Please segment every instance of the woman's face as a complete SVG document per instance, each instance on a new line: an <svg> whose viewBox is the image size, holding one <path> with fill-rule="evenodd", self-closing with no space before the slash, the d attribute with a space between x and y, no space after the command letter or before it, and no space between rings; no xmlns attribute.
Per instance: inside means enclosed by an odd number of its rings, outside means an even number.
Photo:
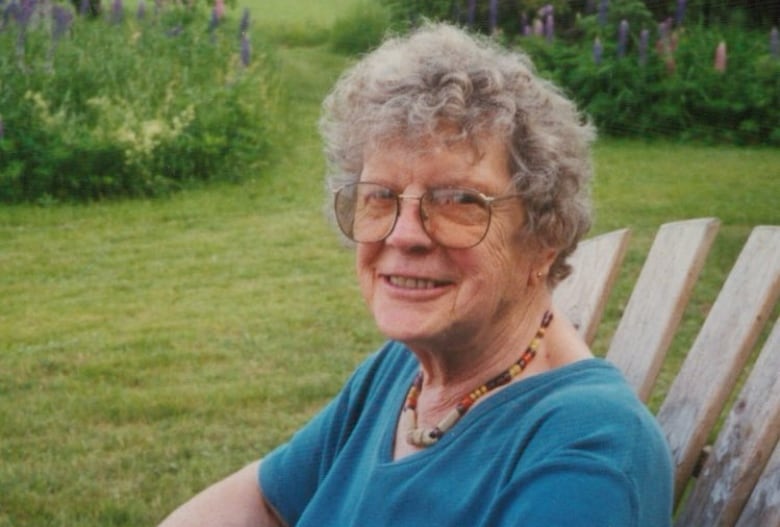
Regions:
<svg viewBox="0 0 780 527"><path fill-rule="evenodd" d="M388 337L415 346L438 348L482 343L517 323L530 301L527 297L530 277L540 270L538 257L521 241L523 210L519 198L494 202L490 227L483 241L470 249L449 249L438 244L427 235L420 221L419 200L404 199L395 228L387 238L379 242L357 244L356 265L361 290L380 330ZM479 151L464 143L449 146L433 141L424 148L412 149L400 142L383 143L366 156L361 181L379 183L407 196L419 196L430 188L455 187L475 189L488 196L500 196L511 192L506 150L499 141L481 142Z"/></svg>

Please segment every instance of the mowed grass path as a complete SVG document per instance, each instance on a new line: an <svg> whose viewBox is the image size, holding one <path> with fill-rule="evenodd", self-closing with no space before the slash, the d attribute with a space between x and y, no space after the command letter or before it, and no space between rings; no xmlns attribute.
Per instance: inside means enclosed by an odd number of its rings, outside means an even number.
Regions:
<svg viewBox="0 0 780 527"><path fill-rule="evenodd" d="M280 49L289 96L289 145L277 165L239 185L202 188L163 199L76 205L0 207L0 526L74 526L151 525L200 488L261 455L283 440L331 397L355 365L381 342L359 297L353 277L351 253L343 248L324 218L323 163L315 127L320 100L348 60L319 47ZM630 255L597 346L602 349L658 224L668 221L705 215L720 217L724 222L677 348L695 335L695 322L707 309L752 225L780 222L780 151L764 149L716 148L604 140L595 152L598 174L594 187L597 218L594 233L630 225L635 232ZM272 14L291 26L304 15L326 28L338 10L300 1L293 8L278 0L255 8L255 24L273 24Z"/></svg>

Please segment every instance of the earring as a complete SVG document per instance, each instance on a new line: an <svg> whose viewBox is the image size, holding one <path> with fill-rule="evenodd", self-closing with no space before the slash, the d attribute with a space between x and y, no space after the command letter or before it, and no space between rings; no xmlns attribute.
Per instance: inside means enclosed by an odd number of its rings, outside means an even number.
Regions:
<svg viewBox="0 0 780 527"><path fill-rule="evenodd" d="M536 273L536 277L538 278L542 278L544 275L545 274L541 271L539 271Z"/></svg>

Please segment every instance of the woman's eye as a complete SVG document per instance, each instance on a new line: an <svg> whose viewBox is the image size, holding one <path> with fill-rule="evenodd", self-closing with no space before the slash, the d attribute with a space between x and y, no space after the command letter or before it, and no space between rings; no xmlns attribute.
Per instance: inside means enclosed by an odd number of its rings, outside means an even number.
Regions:
<svg viewBox="0 0 780 527"><path fill-rule="evenodd" d="M395 195L391 190L386 189L379 190L373 191L366 197L370 200L378 201L382 201L395 200Z"/></svg>
<svg viewBox="0 0 780 527"><path fill-rule="evenodd" d="M482 204L482 201L478 195L472 192L457 190L446 190L444 191L434 192L432 201L439 205L459 205Z"/></svg>
<svg viewBox="0 0 780 527"><path fill-rule="evenodd" d="M378 187L371 188L365 189L362 193L362 199L365 201L388 201L396 199L396 194L391 190L386 188Z"/></svg>

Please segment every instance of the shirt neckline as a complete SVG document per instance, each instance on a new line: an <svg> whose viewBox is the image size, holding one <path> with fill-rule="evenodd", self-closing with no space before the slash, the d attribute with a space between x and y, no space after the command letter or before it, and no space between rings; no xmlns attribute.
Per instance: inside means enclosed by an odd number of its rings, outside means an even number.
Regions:
<svg viewBox="0 0 780 527"><path fill-rule="evenodd" d="M404 350L410 355L415 366L405 383L401 383L393 394L391 408L395 408L393 426L388 426L383 435L381 448L378 449L379 463L383 465L403 465L416 462L429 456L438 454L450 444L457 436L460 431L471 425L473 421L480 419L486 413L512 400L524 392L532 390L556 378L563 377L591 368L612 368L606 361L598 357L585 358L560 367L536 374L512 383L496 393L484 399L481 403L470 410L434 445L397 459L393 455L398 424L409 386L419 367L416 358L413 353L404 346Z"/></svg>

